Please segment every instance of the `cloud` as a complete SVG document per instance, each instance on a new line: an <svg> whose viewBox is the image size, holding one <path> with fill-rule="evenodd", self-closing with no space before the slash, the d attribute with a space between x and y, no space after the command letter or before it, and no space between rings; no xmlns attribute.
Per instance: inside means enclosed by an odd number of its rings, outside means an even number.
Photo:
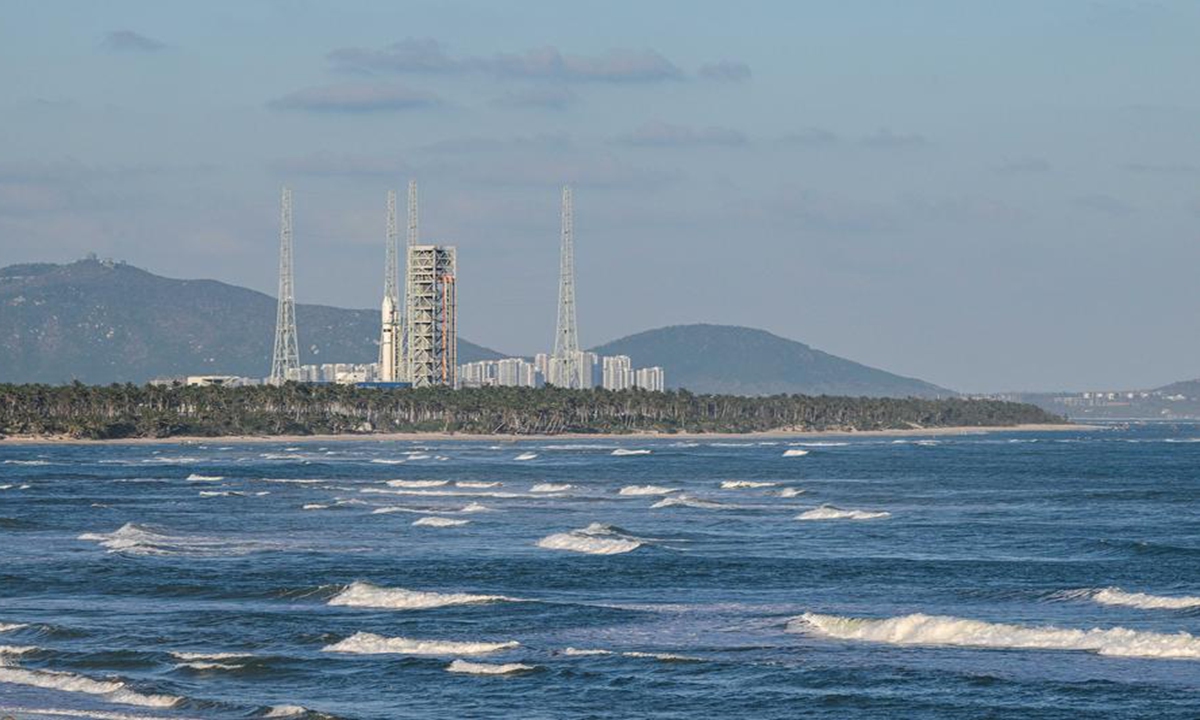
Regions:
<svg viewBox="0 0 1200 720"><path fill-rule="evenodd" d="M746 63L735 61L724 60L713 63L705 64L699 68L699 77L709 80L733 82L741 82L749 80L753 76L750 68Z"/></svg>
<svg viewBox="0 0 1200 720"><path fill-rule="evenodd" d="M894 133L889 129L884 128L873 134L865 137L861 140L861 144L865 147L876 149L898 149L922 147L931 144L924 136L917 134L900 134Z"/></svg>
<svg viewBox="0 0 1200 720"><path fill-rule="evenodd" d="M1129 172L1144 174L1167 175L1191 175L1200 173L1200 166L1187 163L1126 163L1120 167Z"/></svg>
<svg viewBox="0 0 1200 720"><path fill-rule="evenodd" d="M127 29L108 32L104 37L101 44L107 50L117 52L132 52L151 53L161 51L167 47L165 43Z"/></svg>
<svg viewBox="0 0 1200 720"><path fill-rule="evenodd" d="M811 127L795 132L786 134L780 138L780 142L785 144L812 147L827 147L836 144L839 140L838 135L826 129Z"/></svg>
<svg viewBox="0 0 1200 720"><path fill-rule="evenodd" d="M536 87L507 92L493 100L493 104L501 107L527 109L564 110L578 102L578 97L568 89L560 86L555 87Z"/></svg>
<svg viewBox="0 0 1200 720"><path fill-rule="evenodd" d="M655 122L645 124L634 130L616 138L616 142L626 145L644 147L683 147L706 146L739 146L747 144L748 140L744 134L734 129L723 127L711 127L696 129L686 126Z"/></svg>
<svg viewBox="0 0 1200 720"><path fill-rule="evenodd" d="M419 39L409 38L393 44L382 50L373 50L361 48L348 48L336 49L327 54L327 58L340 70L352 72L439 73L457 72L467 68L463 63L448 56L440 42L430 38Z"/></svg>
<svg viewBox="0 0 1200 720"><path fill-rule="evenodd" d="M442 101L434 94L395 84L342 83L299 90L267 103L272 109L333 113L368 113L426 109L441 105Z"/></svg>
<svg viewBox="0 0 1200 720"><path fill-rule="evenodd" d="M454 73L481 72L508 79L532 79L581 82L648 83L682 79L685 73L654 50L614 50L594 56L564 54L553 45L514 53L499 53L489 57L453 57L446 52L443 45L435 40L409 38L379 50L360 48L341 48L330 52L327 57L339 70L361 73Z"/></svg>
<svg viewBox="0 0 1200 720"><path fill-rule="evenodd" d="M1029 158L1025 159L1015 160L1001 164L995 168L996 172L1003 174L1037 174L1049 172L1052 168L1051 164L1047 160L1040 158Z"/></svg>
<svg viewBox="0 0 1200 720"><path fill-rule="evenodd" d="M1114 217L1129 216L1137 211L1134 207L1115 197L1104 194L1091 194L1078 197L1074 200L1075 205L1098 213Z"/></svg>
<svg viewBox="0 0 1200 720"><path fill-rule="evenodd" d="M507 139L484 137L466 137L445 139L422 146L419 151L435 154L452 154L475 153L514 150L521 152L536 151L558 152L570 149L572 145L571 136L563 134L539 134L528 136L519 136Z"/></svg>

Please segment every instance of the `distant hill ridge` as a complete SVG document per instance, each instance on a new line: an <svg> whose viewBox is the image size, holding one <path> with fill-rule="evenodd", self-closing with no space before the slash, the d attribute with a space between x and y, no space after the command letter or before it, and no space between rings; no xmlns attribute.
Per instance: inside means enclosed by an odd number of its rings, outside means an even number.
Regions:
<svg viewBox="0 0 1200 720"><path fill-rule="evenodd" d="M916 379L900 376L835 356L762 330L737 326L693 324L667 327L635 334L592 349L601 355L628 355L636 366L664 366L668 386L705 392L744 395L788 394L915 397L945 397L955 395L953 391Z"/></svg>
<svg viewBox="0 0 1200 720"><path fill-rule="evenodd" d="M268 372L277 301L266 294L213 280L185 280L165 278L127 264L86 260L68 264L34 263L0 268L0 382L64 382L76 379L86 383L142 382L158 376L216 373L262 377ZM628 354L637 366L663 365L669 386L704 393L762 395L779 393L933 397L953 395L952 391L849 361L761 330L721 325L680 325L638 333L594 348L602 354ZM299 304L297 310L302 362L373 362L377 357L379 312ZM460 339L460 362L496 359L502 354Z"/></svg>

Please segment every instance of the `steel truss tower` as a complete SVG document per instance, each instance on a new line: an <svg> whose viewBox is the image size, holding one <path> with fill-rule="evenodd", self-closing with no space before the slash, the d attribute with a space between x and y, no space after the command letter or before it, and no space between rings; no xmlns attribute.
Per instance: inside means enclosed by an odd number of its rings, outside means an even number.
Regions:
<svg viewBox="0 0 1200 720"><path fill-rule="evenodd" d="M396 382L401 380L403 354L402 350L403 336L400 317L401 310L398 286L398 229L395 191L389 191L387 195L386 251L384 297L382 302L379 371L379 380L386 382Z"/></svg>
<svg viewBox="0 0 1200 720"><path fill-rule="evenodd" d="M408 248L406 325L408 378L414 387L425 387L434 385L455 386L457 381L456 286L456 250L452 247L429 245L413 245Z"/></svg>
<svg viewBox="0 0 1200 720"><path fill-rule="evenodd" d="M555 371L551 381L558 386L577 389L584 386L581 375L581 360L577 337L573 249L573 198L570 186L564 186L562 193L560 278L557 329L552 358L555 362Z"/></svg>
<svg viewBox="0 0 1200 720"><path fill-rule="evenodd" d="M279 283L276 330L269 383L278 385L289 380L299 380L299 358L295 311L293 266L292 201L290 188L283 187L281 199L280 254L279 261Z"/></svg>

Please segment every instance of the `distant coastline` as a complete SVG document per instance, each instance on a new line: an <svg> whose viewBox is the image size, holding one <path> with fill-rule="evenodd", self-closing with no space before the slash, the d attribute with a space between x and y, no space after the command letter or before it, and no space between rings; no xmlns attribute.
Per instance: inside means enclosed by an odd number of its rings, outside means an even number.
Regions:
<svg viewBox="0 0 1200 720"><path fill-rule="evenodd" d="M61 435L13 435L0 438L0 445L77 444L83 445L94 444L210 444L215 442L237 444L362 441L373 442L435 441L440 440L507 442L569 440L684 440L773 440L829 438L878 437L937 437L975 435L1009 432L1057 432L1095 429L1097 426L1066 423L1029 423L1007 426L956 426L898 429L866 430L839 429L823 430L777 430L740 433L663 433L643 432L621 433L569 433L550 435L526 435L435 432L290 435L182 436L154 438L87 439Z"/></svg>

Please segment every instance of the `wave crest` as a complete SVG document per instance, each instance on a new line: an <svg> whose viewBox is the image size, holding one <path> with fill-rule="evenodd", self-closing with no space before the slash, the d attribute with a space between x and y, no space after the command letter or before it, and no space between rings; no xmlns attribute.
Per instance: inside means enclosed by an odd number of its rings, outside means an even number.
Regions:
<svg viewBox="0 0 1200 720"><path fill-rule="evenodd" d="M824 505L804 512L796 516L797 520L815 521L832 520L868 520L889 518L891 514L885 511L868 511L852 509L843 509L828 505Z"/></svg>
<svg viewBox="0 0 1200 720"><path fill-rule="evenodd" d="M902 645L920 645L989 648L1063 650L1088 651L1107 656L1159 659L1200 659L1200 638L1184 632L1167 634L1121 628L1080 630L1046 626L1034 627L990 622L946 616L914 614L883 619L869 619L807 613L789 621L788 631L813 634L838 639Z"/></svg>
<svg viewBox="0 0 1200 720"><path fill-rule="evenodd" d="M417 591L400 588L386 588L359 581L355 581L328 601L330 606L343 606L401 610L429 609L457 605L510 601L517 601L516 599L497 595L480 595L461 593L444 593Z"/></svg>
<svg viewBox="0 0 1200 720"><path fill-rule="evenodd" d="M445 655L481 655L519 647L519 643L515 641L494 642L423 640L401 637L386 637L371 633L357 632L352 636L323 648L323 652L331 652L355 654Z"/></svg>
<svg viewBox="0 0 1200 720"><path fill-rule="evenodd" d="M593 523L585 528L549 535L538 541L537 545L546 549L568 551L588 554L607 555L627 553L637 549L643 545L643 541L632 536L622 533L610 526L598 523Z"/></svg>

